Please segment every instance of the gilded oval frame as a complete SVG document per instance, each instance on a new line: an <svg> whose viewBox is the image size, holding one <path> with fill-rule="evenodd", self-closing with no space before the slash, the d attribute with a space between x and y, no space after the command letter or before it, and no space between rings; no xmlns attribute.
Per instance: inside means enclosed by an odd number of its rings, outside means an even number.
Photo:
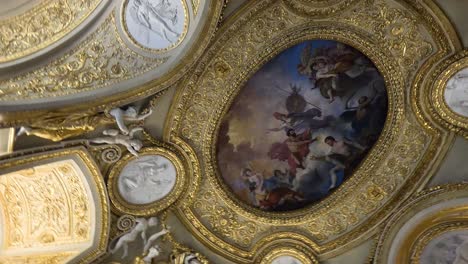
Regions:
<svg viewBox="0 0 468 264"><path fill-rule="evenodd" d="M277 257L287 256L295 258L302 262L300 264L319 264L318 260L311 253L306 251L304 252L302 248L298 247L286 247L282 247L270 248L265 249L259 256L261 259L256 263L263 264L271 264Z"/></svg>
<svg viewBox="0 0 468 264"><path fill-rule="evenodd" d="M458 72L463 69L468 68L468 50L464 50L443 61L436 71L434 73L434 83L430 91L430 96L431 104L435 111L431 113L438 122L447 129L463 136L468 139L468 116L464 116L457 113L450 109L445 99L445 91L448 81Z"/></svg>
<svg viewBox="0 0 468 264"><path fill-rule="evenodd" d="M390 132L392 128L401 129L404 114L403 99L403 93L398 87L396 78L390 77L391 63L386 64L382 61L391 61L391 58L371 48L371 42L362 39L363 37L341 28L326 27L315 24L307 24L302 28L294 30L283 35L283 39L272 40L272 51L258 56L260 62L244 70L246 74L230 88L229 100L224 101L221 111L215 114L215 119L210 121L208 130L204 137L203 146L211 146L211 150L204 149L203 156L209 161L205 164L208 177L215 190L221 190L225 193L217 193L223 198L228 197L227 204L235 211L247 217L270 223L280 223L284 224L303 223L321 213L315 213L326 207L332 206L344 198L343 191L365 180L363 172L368 171L380 161L374 160L378 157L382 158L395 138ZM326 197L303 208L291 211L279 212L266 212L248 205L235 196L223 180L217 164L216 145L219 130L222 120L246 82L266 63L287 49L306 40L333 40L351 46L363 54L372 61L385 80L388 99L388 110L385 125L377 141L359 166L347 180L334 192ZM301 35L295 34L299 30Z"/></svg>
<svg viewBox="0 0 468 264"><path fill-rule="evenodd" d="M460 46L449 24L434 5L423 6L412 2L397 8L378 2L371 6L362 1L353 5L351 9L341 11L341 16L317 17L296 13L284 2L266 0L248 3L226 22L192 74L180 84L166 121L164 138L171 143L189 145L193 150L193 156L200 161L197 172L205 176L191 206L177 210L177 214L198 239L217 252L239 263L250 263L264 245L281 238L300 238L309 249L319 255L335 256L375 233L384 218L400 204L401 200L411 196L427 182L448 148L453 136L450 132L439 129L430 122L420 122L421 113L414 109L413 90L423 86L419 82L436 62ZM280 43L294 44L294 40L299 41L301 36L306 39L321 38L339 41L354 47L370 58L384 76L389 96L389 111L393 110L378 141L354 175L341 188L348 188L352 179L366 178L362 186L355 187L353 199L345 199L346 203L332 204L333 196L292 216L279 213L269 214L239 205L222 187L216 174L216 161L213 154L217 127L228 106L247 79L276 52L283 50ZM390 28L400 22L402 18L407 20L408 28L402 35L394 36ZM413 20L414 12L422 14L428 20ZM424 25L431 34L423 35L420 29ZM446 30L446 35L442 35L440 28ZM441 24L431 23L438 18ZM317 212L310 208L320 208Z"/></svg>
<svg viewBox="0 0 468 264"><path fill-rule="evenodd" d="M449 184L435 187L420 192L412 198L397 212L385 223L385 227L381 231L380 235L374 256L375 261L385 263L389 261L390 253L394 240L397 236L404 225L414 218L424 210L433 207L433 211L429 211L424 215L407 230L405 235L395 249L394 256L394 260L404 263L418 263L424 248L431 240L444 233L462 229L466 230L468 226L468 214L467 216L468 197L467 192L468 188L468 184ZM452 200L461 200L452 205L448 204L441 208L436 207L440 204L448 203Z"/></svg>
<svg viewBox="0 0 468 264"><path fill-rule="evenodd" d="M133 204L125 200L121 195L118 189L118 179L123 168L132 161L138 159L134 155L128 154L118 161L112 168L109 174L107 185L110 200L114 209L120 214L127 214L139 216L151 216L167 208L177 201L185 188L186 180L185 170L182 161L178 158L176 154L169 150L161 147L148 147L141 150L140 149L139 156L144 156L157 155L168 159L174 166L176 170L176 183L170 192L161 199L145 204Z"/></svg>

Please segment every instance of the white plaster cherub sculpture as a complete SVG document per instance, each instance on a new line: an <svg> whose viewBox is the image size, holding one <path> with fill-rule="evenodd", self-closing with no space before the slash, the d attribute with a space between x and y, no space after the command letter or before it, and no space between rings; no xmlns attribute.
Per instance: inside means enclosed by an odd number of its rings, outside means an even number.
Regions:
<svg viewBox="0 0 468 264"><path fill-rule="evenodd" d="M158 220L156 217L152 217L147 220L143 218L137 218L135 227L128 233L127 233L120 237L116 244L114 248L109 251L113 254L122 247L124 251L122 257L123 258L127 257L128 253L128 243L135 241L139 234L143 240L144 244L146 244L147 240L146 233L149 227L155 226L158 224Z"/></svg>
<svg viewBox="0 0 468 264"><path fill-rule="evenodd" d="M127 110L123 110L120 108L114 108L109 111L109 114L114 117L115 120L122 134L126 135L130 133L129 129L128 128L125 123L125 121L135 122L137 121L141 121L145 119L152 114L152 110L151 109L145 114L138 114L135 107L131 106L126 109Z"/></svg>
<svg viewBox="0 0 468 264"><path fill-rule="evenodd" d="M148 254L142 259L145 264L150 264L152 263L152 259L158 256L162 251L159 246L156 246L156 245L150 248L149 249Z"/></svg>
<svg viewBox="0 0 468 264"><path fill-rule="evenodd" d="M160 237L168 233L170 228L171 227L163 227L163 228L160 232L154 233L156 234L151 235L145 244L144 248L144 252L145 252L149 249L153 243L155 241Z"/></svg>
<svg viewBox="0 0 468 264"><path fill-rule="evenodd" d="M107 137L101 137L90 140L90 142L100 144L119 144L125 146L129 152L135 156L138 156L138 152L143 146L142 141L134 138L134 134L139 131L143 131L143 128L138 127L131 129L128 135L120 134L118 130L112 129L103 130L103 134Z"/></svg>

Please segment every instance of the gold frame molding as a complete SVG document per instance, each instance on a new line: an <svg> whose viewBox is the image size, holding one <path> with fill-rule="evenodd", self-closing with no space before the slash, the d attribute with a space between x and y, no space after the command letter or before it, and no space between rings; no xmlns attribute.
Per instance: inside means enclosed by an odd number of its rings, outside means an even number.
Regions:
<svg viewBox="0 0 468 264"><path fill-rule="evenodd" d="M165 53L178 47L184 40L188 31L189 26L191 22L190 19L188 7L187 0L181 0L184 11L184 20L185 18L184 27L182 33L177 42L176 42L165 48L159 49L155 49L146 47L139 43L132 35L128 30L125 13L129 0L125 0L122 4L120 15L120 19L122 26L123 31L124 31L126 36L131 42L133 44L137 47L145 51L157 54Z"/></svg>
<svg viewBox="0 0 468 264"><path fill-rule="evenodd" d="M430 213L412 228L407 233L401 242L397 247L395 256L397 263L419 263L420 257L425 247L430 241L444 233L456 230L468 230L468 184L452 184L450 185L437 186L427 190L422 191L408 201L404 207L402 208L387 221L385 227L380 234L379 240L374 257L374 263L386 263L388 260L390 248L393 244L393 240L402 226L418 213L425 209L447 201L461 198L466 199L465 205L455 205Z"/></svg>
<svg viewBox="0 0 468 264"><path fill-rule="evenodd" d="M316 8L326 10L327 4L350 2L349 9L338 10L341 16L334 16L328 11L318 17L291 8L291 3L302 4L300 0L277 1L263 0L249 2L227 20L220 29L217 37L200 61L200 66L180 84L166 121L164 137L167 141L190 146L193 150L194 159L200 161L196 172L206 175L192 205L178 209L177 214L197 238L217 253L239 263L250 263L262 247L275 240L286 238L303 241L309 250L328 257L339 254L373 234L384 218L406 198L412 195L427 182L448 149L453 138L452 134L425 120L413 91L423 86L421 82L437 61L460 48L460 44L453 29L436 5L429 1L422 2L395 0L393 6L387 1L374 0L370 1L324 1ZM311 39L325 39L339 41L358 49L372 60L384 77L389 98L389 112L384 129L378 141L359 168L334 194L319 203L300 210L286 213L276 213L264 212L239 202L220 179L216 164L215 147L217 134L221 120L243 85L261 66L283 50L302 41ZM422 27L428 34L422 35Z"/></svg>
<svg viewBox="0 0 468 264"><path fill-rule="evenodd" d="M267 249L262 258L258 263L261 264L272 264L272 263L276 258L284 256L289 256L295 258L300 261L301 261L302 264L317 264L319 263L317 259L312 255L304 252L296 248L290 247L276 247L278 248Z"/></svg>
<svg viewBox="0 0 468 264"><path fill-rule="evenodd" d="M74 148L57 150L48 152L36 153L32 155L13 158L10 160L4 160L0 161L0 171L14 171L16 167L23 168L40 164L48 160L53 160L63 158L68 156L73 157L77 157L86 167L91 172L91 177L96 185L95 186L100 203L101 209L100 222L96 222L96 227L99 227L101 233L96 233L94 239L99 239L94 249L85 255L80 255L78 259L73 260L83 264L91 262L105 253L107 249L110 225L110 213L105 184L100 171L90 154L83 147L76 147Z"/></svg>
<svg viewBox="0 0 468 264"><path fill-rule="evenodd" d="M128 163L137 159L138 158L130 154L126 155L113 166L109 174L107 186L110 199L113 206L120 214L128 214L138 216L151 216L166 209L171 205L176 202L186 187L185 185L187 181L182 161L178 158L176 154L169 150L161 147L148 147L143 149L139 152L139 156L147 156L156 155L165 157L173 164L176 169L176 182L173 188L168 195L161 199L147 204L133 204L126 201L120 194L118 187L118 178L122 170Z"/></svg>
<svg viewBox="0 0 468 264"><path fill-rule="evenodd" d="M463 69L468 68L468 50L464 50L443 61L436 71L434 73L435 80L434 84L430 89L430 98L432 105L431 105L435 111L431 112L432 115L443 127L463 136L468 139L468 117L459 114L450 109L445 99L445 91L447 83L456 73Z"/></svg>

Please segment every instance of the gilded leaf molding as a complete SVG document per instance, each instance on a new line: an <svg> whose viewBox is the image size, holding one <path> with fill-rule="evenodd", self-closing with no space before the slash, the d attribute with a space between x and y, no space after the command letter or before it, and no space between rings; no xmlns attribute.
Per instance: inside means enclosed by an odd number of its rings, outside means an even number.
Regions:
<svg viewBox="0 0 468 264"><path fill-rule="evenodd" d="M433 50L432 44L423 33L425 30L422 24L416 19L414 15L407 10L391 6L382 1L373 1L365 1L354 9L353 12L349 12L344 17L344 21L366 30L380 40L386 42L386 45L398 60L400 67L414 70L419 62L430 54ZM373 3L374 8L370 9L364 8L364 4Z"/></svg>
<svg viewBox="0 0 468 264"><path fill-rule="evenodd" d="M190 228L204 234L199 238L212 249L237 263L251 263L252 259L259 251L257 246L280 237L278 230L284 231L290 237L298 233L305 237L304 243L319 254L338 254L351 246L362 242L362 238L374 231L391 210L397 208L401 200L414 194L448 148L440 144L450 140L450 135L441 130L434 131L429 123L417 122L414 110L411 106L413 98L409 97L412 77L424 62L433 67L435 54L448 53L449 49L440 49L439 42L450 48L453 39L442 34L440 30L433 30L431 21L440 19L431 9L419 3L406 5L401 1L364 0L360 1L309 1L295 0L273 1L265 0L247 3L243 13L235 15L230 24L221 28L217 39L205 53L196 69L180 86L166 125L165 137L172 141L181 138L191 146L200 162L200 171L205 176L195 197L195 204L184 209L181 216ZM339 41L354 47L370 58L384 77L389 99L389 110L384 129L377 143L355 173L339 189L316 205L286 213L267 213L245 205L232 194L220 178L216 155L216 144L220 123L242 87L256 71L282 51L305 40L322 39ZM318 17L296 10L290 3L313 6L308 2L316 2L332 4L349 3L337 16L329 10ZM242 234L244 229L256 234ZM256 223L255 228L250 228L250 223Z"/></svg>
<svg viewBox="0 0 468 264"><path fill-rule="evenodd" d="M61 57L38 69L0 82L0 101L10 101L38 99L39 98L64 96L86 91L96 90L126 80L130 79L147 72L166 62L168 58L154 59L141 56L129 49L123 42L117 32L115 24L115 19L113 15L106 19L97 31L92 34L75 48Z"/></svg>
<svg viewBox="0 0 468 264"><path fill-rule="evenodd" d="M0 21L0 63L8 62L31 54L44 48L59 40L76 28L79 25L95 10L102 0L49 0L43 2L35 7L20 15Z"/></svg>
<svg viewBox="0 0 468 264"><path fill-rule="evenodd" d="M82 181L72 162L65 161L34 167L4 175L0 179L0 187L1 193L0 202L6 214L6 224L8 233L4 235L4 246L6 250L36 248L48 247L58 245L83 243L90 241L92 232L91 227L92 217L89 204L89 197Z"/></svg>

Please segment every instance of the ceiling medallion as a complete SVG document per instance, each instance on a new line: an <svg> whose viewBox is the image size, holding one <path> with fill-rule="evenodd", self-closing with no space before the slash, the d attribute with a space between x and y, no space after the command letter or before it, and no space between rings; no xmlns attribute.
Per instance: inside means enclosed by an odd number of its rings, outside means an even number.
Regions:
<svg viewBox="0 0 468 264"><path fill-rule="evenodd" d="M185 187L185 172L181 161L176 154L169 150L161 147L150 147L140 150L138 157L129 154L123 157L110 171L108 183L108 190L110 197L112 203L120 213L141 216L150 216L167 208L178 199ZM157 193L154 188L158 189Z"/></svg>
<svg viewBox="0 0 468 264"><path fill-rule="evenodd" d="M431 114L438 123L451 130L467 138L468 138L468 51L464 50L445 60L441 64L434 72L433 76L428 82L434 85L427 85L430 93L428 108Z"/></svg>
<svg viewBox="0 0 468 264"><path fill-rule="evenodd" d="M154 52L166 52L178 46L184 39L188 31L189 19L187 3L185 0L129 0L124 2L123 15L123 23L125 31L134 44L144 49Z"/></svg>
<svg viewBox="0 0 468 264"><path fill-rule="evenodd" d="M276 248L268 248L268 250L263 257L258 263L263 264L319 264L318 260L312 255L307 253L302 252L300 249L292 247L278 247Z"/></svg>
<svg viewBox="0 0 468 264"><path fill-rule="evenodd" d="M330 10L318 16L291 9L291 2L301 4L300 0L282 1L250 1L241 12L231 17L218 32L218 36L202 58L198 67L180 85L166 123L165 140L189 150L197 166L192 173L204 175L193 202L179 209L179 215L196 236L213 250L237 263L251 263L260 250L271 242L284 238L301 242L310 253L335 255L356 244L379 227L379 223L406 197L412 195L425 182L448 148L451 134L435 128L432 122L418 122L422 117L411 91L423 87L417 81L424 78L436 60L454 52L445 47L457 47L453 29L433 6L424 6L412 0L401 6L397 1L355 1L336 16ZM346 51L352 54L350 61L339 57L330 60L331 54ZM323 1L323 7L351 1ZM300 58L311 44L309 60ZM344 80L349 80L350 91L340 88ZM271 148L276 143L280 151L272 155ZM359 81L365 72L373 76ZM315 153L319 146L325 148L323 153ZM317 188L308 194L305 186ZM316 169L318 164L324 164L323 172ZM356 111L346 111L346 107L357 107ZM359 67L361 74L352 74Z"/></svg>

